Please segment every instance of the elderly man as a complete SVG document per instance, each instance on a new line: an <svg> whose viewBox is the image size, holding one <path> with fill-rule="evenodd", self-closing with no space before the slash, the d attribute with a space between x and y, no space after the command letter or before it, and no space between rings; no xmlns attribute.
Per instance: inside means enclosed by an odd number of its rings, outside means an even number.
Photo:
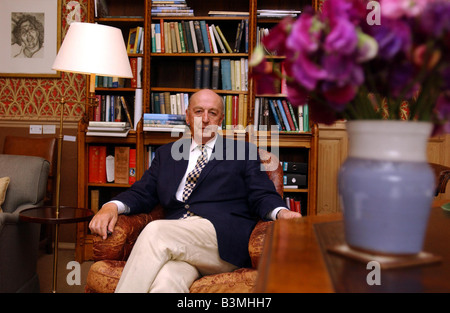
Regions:
<svg viewBox="0 0 450 313"><path fill-rule="evenodd" d="M186 114L186 121L191 130L192 138L165 145L158 149L150 167L132 187L104 205L90 223L91 231L105 238L108 231L113 231L119 213L133 214L150 211L158 202L164 207L165 219L150 222L139 236L127 262L115 292L188 292L190 286L198 276L231 271L237 268L249 265L248 243L250 235L258 219L294 218L302 216L285 208L285 204L265 172L261 171L261 163L255 146L245 142L226 139L215 132L224 119L224 105L221 97L211 90L205 89L192 94Z"/></svg>

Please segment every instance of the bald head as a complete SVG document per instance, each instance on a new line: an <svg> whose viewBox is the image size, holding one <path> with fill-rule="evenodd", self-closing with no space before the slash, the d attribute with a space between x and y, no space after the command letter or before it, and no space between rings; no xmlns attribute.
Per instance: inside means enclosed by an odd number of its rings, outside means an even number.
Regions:
<svg viewBox="0 0 450 313"><path fill-rule="evenodd" d="M217 127L221 125L224 117L224 105L222 97L210 89L203 89L190 96L189 105L186 111L186 121L189 126L194 138L197 143L205 143L214 137Z"/></svg>

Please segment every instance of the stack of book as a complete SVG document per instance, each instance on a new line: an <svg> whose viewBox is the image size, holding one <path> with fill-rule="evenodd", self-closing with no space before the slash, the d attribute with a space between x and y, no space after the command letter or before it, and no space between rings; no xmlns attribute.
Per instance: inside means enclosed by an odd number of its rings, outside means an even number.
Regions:
<svg viewBox="0 0 450 313"><path fill-rule="evenodd" d="M195 16L192 8L188 7L185 0L178 0L158 1L152 0L151 15L154 16Z"/></svg>
<svg viewBox="0 0 450 313"><path fill-rule="evenodd" d="M185 115L181 114L166 114L148 113L144 113L143 120L143 131L152 131L171 132L173 131L184 132L186 128L186 119Z"/></svg>
<svg viewBox="0 0 450 313"><path fill-rule="evenodd" d="M296 17L302 12L299 10L266 10L260 9L262 10L257 10L257 17L266 18L283 18L289 16Z"/></svg>
<svg viewBox="0 0 450 313"><path fill-rule="evenodd" d="M248 52L248 19L241 20L237 26L236 31L236 37L234 43L225 37L219 25L209 24L205 20L175 21L172 22L161 19L159 23L151 23L151 31L152 53L231 53Z"/></svg>
<svg viewBox="0 0 450 313"><path fill-rule="evenodd" d="M116 122L94 121L89 121L89 126L87 127L87 131L86 136L97 136L118 137L127 137L130 130L130 124L127 122Z"/></svg>

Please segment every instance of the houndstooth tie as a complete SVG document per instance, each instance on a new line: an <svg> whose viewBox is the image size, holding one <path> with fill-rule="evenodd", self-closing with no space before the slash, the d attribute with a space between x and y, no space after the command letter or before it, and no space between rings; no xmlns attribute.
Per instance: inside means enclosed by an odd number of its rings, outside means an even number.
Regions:
<svg viewBox="0 0 450 313"><path fill-rule="evenodd" d="M182 195L182 199L184 203L187 199L188 199L192 192L198 178L199 177L202 170L205 166L208 161L207 156L207 150L206 148L203 144L201 147L199 146L200 147L202 152L198 159L196 164L194 168L187 176L186 181ZM183 218L194 215L193 213L188 210L187 211L183 216Z"/></svg>

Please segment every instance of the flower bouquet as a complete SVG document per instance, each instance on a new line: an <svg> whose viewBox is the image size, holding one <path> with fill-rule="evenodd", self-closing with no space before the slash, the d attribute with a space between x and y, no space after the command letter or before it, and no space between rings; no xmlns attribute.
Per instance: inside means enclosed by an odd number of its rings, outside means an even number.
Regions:
<svg viewBox="0 0 450 313"><path fill-rule="evenodd" d="M450 133L450 2L442 0L385 0L375 1L353 0L326 0L321 11L316 12L311 8L305 10L297 20L286 18L274 27L262 41L262 46L256 47L251 59L252 73L260 93L273 93L273 81L283 76L286 80L288 100L295 106L309 104L310 116L314 122L331 124L339 119L354 120L377 119L427 121L434 124L433 134ZM283 73L274 71L270 62L264 54L264 48L285 57Z"/></svg>

